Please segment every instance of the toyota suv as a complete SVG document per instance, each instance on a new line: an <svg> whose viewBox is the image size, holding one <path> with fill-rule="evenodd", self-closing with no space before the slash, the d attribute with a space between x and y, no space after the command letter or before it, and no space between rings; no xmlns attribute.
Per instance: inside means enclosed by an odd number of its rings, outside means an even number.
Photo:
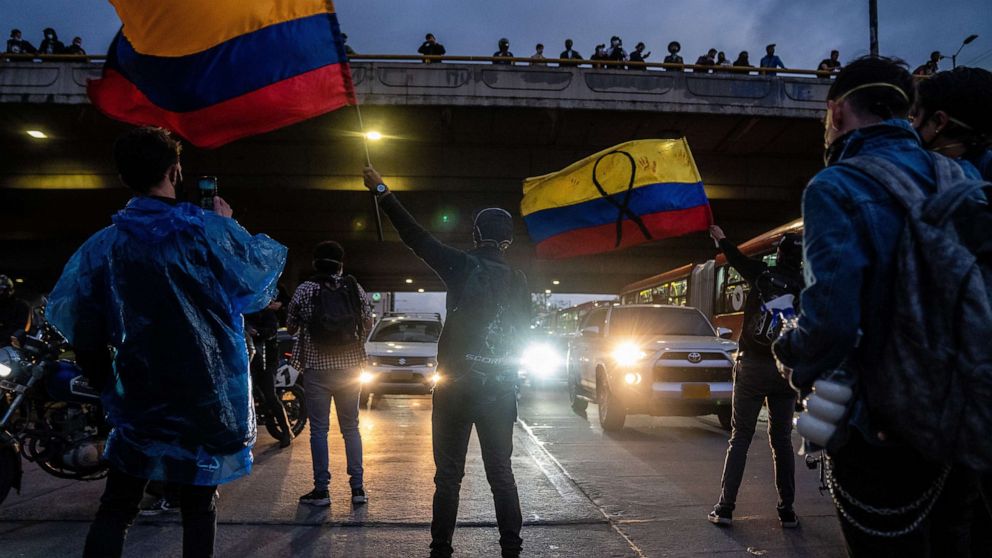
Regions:
<svg viewBox="0 0 992 558"><path fill-rule="evenodd" d="M383 316L370 333L366 347L368 362L360 377L362 388L361 405L366 405L371 394L373 405L382 395L401 394L429 394L438 380L437 369L437 346L442 327L441 314L428 314L410 313L398 314L390 313Z"/></svg>
<svg viewBox="0 0 992 558"><path fill-rule="evenodd" d="M698 309L676 306L650 305L623 305L596 309L588 314L580 327L581 335L570 343L567 361L568 385L571 403L575 411L584 411L589 402L597 403L600 423L605 431L621 430L628 414L647 414L657 416L694 416L716 414L724 428L729 429L731 420L732 372L737 345L726 338L732 334L729 329L716 330Z"/></svg>

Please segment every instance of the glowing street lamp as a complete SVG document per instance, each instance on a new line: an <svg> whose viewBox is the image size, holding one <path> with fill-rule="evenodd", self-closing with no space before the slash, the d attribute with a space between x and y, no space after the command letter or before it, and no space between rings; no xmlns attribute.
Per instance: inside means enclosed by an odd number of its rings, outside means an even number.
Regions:
<svg viewBox="0 0 992 558"><path fill-rule="evenodd" d="M382 139L383 135L378 131L372 131L366 132L365 136L367 140L372 141L378 141Z"/></svg>

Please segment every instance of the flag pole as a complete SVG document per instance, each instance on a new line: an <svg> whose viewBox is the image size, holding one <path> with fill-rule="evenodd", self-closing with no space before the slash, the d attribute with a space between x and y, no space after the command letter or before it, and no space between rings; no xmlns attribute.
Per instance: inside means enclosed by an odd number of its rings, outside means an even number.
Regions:
<svg viewBox="0 0 992 558"><path fill-rule="evenodd" d="M365 132L360 106L356 103L355 106L360 131L362 138L366 159L367 166L371 167L371 160L368 142L368 138ZM381 214L377 196L372 191L372 202L378 240L384 242Z"/></svg>

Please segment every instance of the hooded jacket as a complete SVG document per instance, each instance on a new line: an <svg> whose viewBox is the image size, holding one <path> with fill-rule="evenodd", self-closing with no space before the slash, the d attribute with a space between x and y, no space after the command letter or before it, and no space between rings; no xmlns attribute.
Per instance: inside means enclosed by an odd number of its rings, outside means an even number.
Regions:
<svg viewBox="0 0 992 558"><path fill-rule="evenodd" d="M48 318L77 350L91 351L112 347L113 369L101 398L112 429L104 455L114 467L134 477L198 485L217 485L250 473L255 426L242 314L260 311L274 298L288 249L264 235L252 236L235 221L186 203L172 205L147 197L136 197L113 217L113 224L94 235L71 257L49 299Z"/></svg>

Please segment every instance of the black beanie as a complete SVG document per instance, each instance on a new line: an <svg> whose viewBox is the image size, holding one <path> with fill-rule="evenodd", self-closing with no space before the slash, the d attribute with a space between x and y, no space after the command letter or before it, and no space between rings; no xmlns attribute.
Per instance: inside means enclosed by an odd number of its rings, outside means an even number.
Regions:
<svg viewBox="0 0 992 558"><path fill-rule="evenodd" d="M316 271L330 273L335 273L341 270L343 264L344 254L344 249L337 241L325 241L316 245L313 252L313 266Z"/></svg>
<svg viewBox="0 0 992 558"><path fill-rule="evenodd" d="M490 241L508 245L513 239L513 219L509 212L499 208L488 208L479 212L475 218L474 233L474 238L477 243L485 241Z"/></svg>

